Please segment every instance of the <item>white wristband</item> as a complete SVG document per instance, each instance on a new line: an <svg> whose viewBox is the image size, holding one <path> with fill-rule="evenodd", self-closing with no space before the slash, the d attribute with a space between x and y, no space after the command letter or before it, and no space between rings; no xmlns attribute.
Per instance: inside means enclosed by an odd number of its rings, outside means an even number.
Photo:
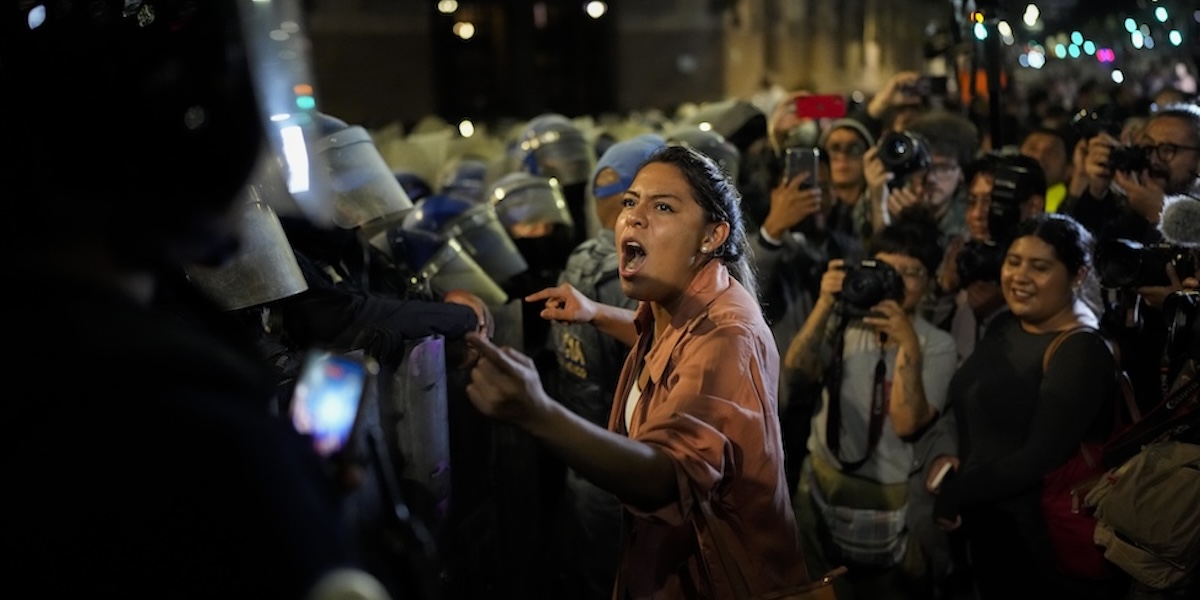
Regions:
<svg viewBox="0 0 1200 600"><path fill-rule="evenodd" d="M762 240L773 246L777 247L781 247L783 244L783 240L775 238L768 234L764 227L760 227L759 233Z"/></svg>

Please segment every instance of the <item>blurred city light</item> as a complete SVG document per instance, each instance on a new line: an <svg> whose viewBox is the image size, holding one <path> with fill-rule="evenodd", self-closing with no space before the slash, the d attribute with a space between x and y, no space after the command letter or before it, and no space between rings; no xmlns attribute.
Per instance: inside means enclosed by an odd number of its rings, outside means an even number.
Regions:
<svg viewBox="0 0 1200 600"><path fill-rule="evenodd" d="M1025 27L1033 28L1037 23L1039 12L1035 5L1029 4L1023 16L1023 23L1027 26Z"/></svg>
<svg viewBox="0 0 1200 600"><path fill-rule="evenodd" d="M475 33L475 26L469 22L460 21L454 24L453 29L454 34L464 40L471 39Z"/></svg>
<svg viewBox="0 0 1200 600"><path fill-rule="evenodd" d="M586 14L593 19L598 19L606 14L607 10L607 6L604 2L596 0L586 2L584 9Z"/></svg>

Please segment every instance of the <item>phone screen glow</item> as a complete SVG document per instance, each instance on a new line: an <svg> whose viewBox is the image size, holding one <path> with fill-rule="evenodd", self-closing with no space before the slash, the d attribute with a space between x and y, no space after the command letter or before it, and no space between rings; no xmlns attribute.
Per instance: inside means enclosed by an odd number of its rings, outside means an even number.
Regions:
<svg viewBox="0 0 1200 600"><path fill-rule="evenodd" d="M350 358L327 354L316 354L309 358L301 378L296 385L291 407L292 420L298 431L311 436L317 452L324 456L330 456L345 447L357 419L364 384L365 372L362 364Z"/></svg>

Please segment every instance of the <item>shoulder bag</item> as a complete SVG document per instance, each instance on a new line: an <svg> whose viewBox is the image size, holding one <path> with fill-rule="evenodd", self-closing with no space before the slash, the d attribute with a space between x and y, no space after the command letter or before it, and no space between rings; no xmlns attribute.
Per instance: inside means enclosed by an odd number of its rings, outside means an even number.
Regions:
<svg viewBox="0 0 1200 600"><path fill-rule="evenodd" d="M1083 499L1102 477L1106 469L1101 459L1105 446L1129 428L1141 418L1127 374L1120 367L1119 353L1110 341L1108 346L1118 367L1117 384L1121 391L1128 416L1124 414L1120 403L1114 404L1114 428L1104 442L1084 442L1066 463L1044 476L1041 500L1042 512L1053 548L1056 566L1060 572L1077 577L1099 578L1113 573L1114 565L1104 557L1104 549L1095 543L1093 536L1097 522L1093 510L1084 506ZM1062 332L1052 341L1043 355L1042 368L1044 374L1055 351L1072 334L1096 329L1085 326L1079 326Z"/></svg>

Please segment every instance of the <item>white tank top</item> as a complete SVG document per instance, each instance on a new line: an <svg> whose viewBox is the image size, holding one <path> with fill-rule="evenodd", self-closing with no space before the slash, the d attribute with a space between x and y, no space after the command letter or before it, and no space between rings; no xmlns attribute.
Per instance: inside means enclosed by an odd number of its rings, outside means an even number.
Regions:
<svg viewBox="0 0 1200 600"><path fill-rule="evenodd" d="M634 412L640 398L641 391L635 378L635 380L632 385L628 396L626 400L624 414L624 419L626 427L626 431L630 431Z"/></svg>

